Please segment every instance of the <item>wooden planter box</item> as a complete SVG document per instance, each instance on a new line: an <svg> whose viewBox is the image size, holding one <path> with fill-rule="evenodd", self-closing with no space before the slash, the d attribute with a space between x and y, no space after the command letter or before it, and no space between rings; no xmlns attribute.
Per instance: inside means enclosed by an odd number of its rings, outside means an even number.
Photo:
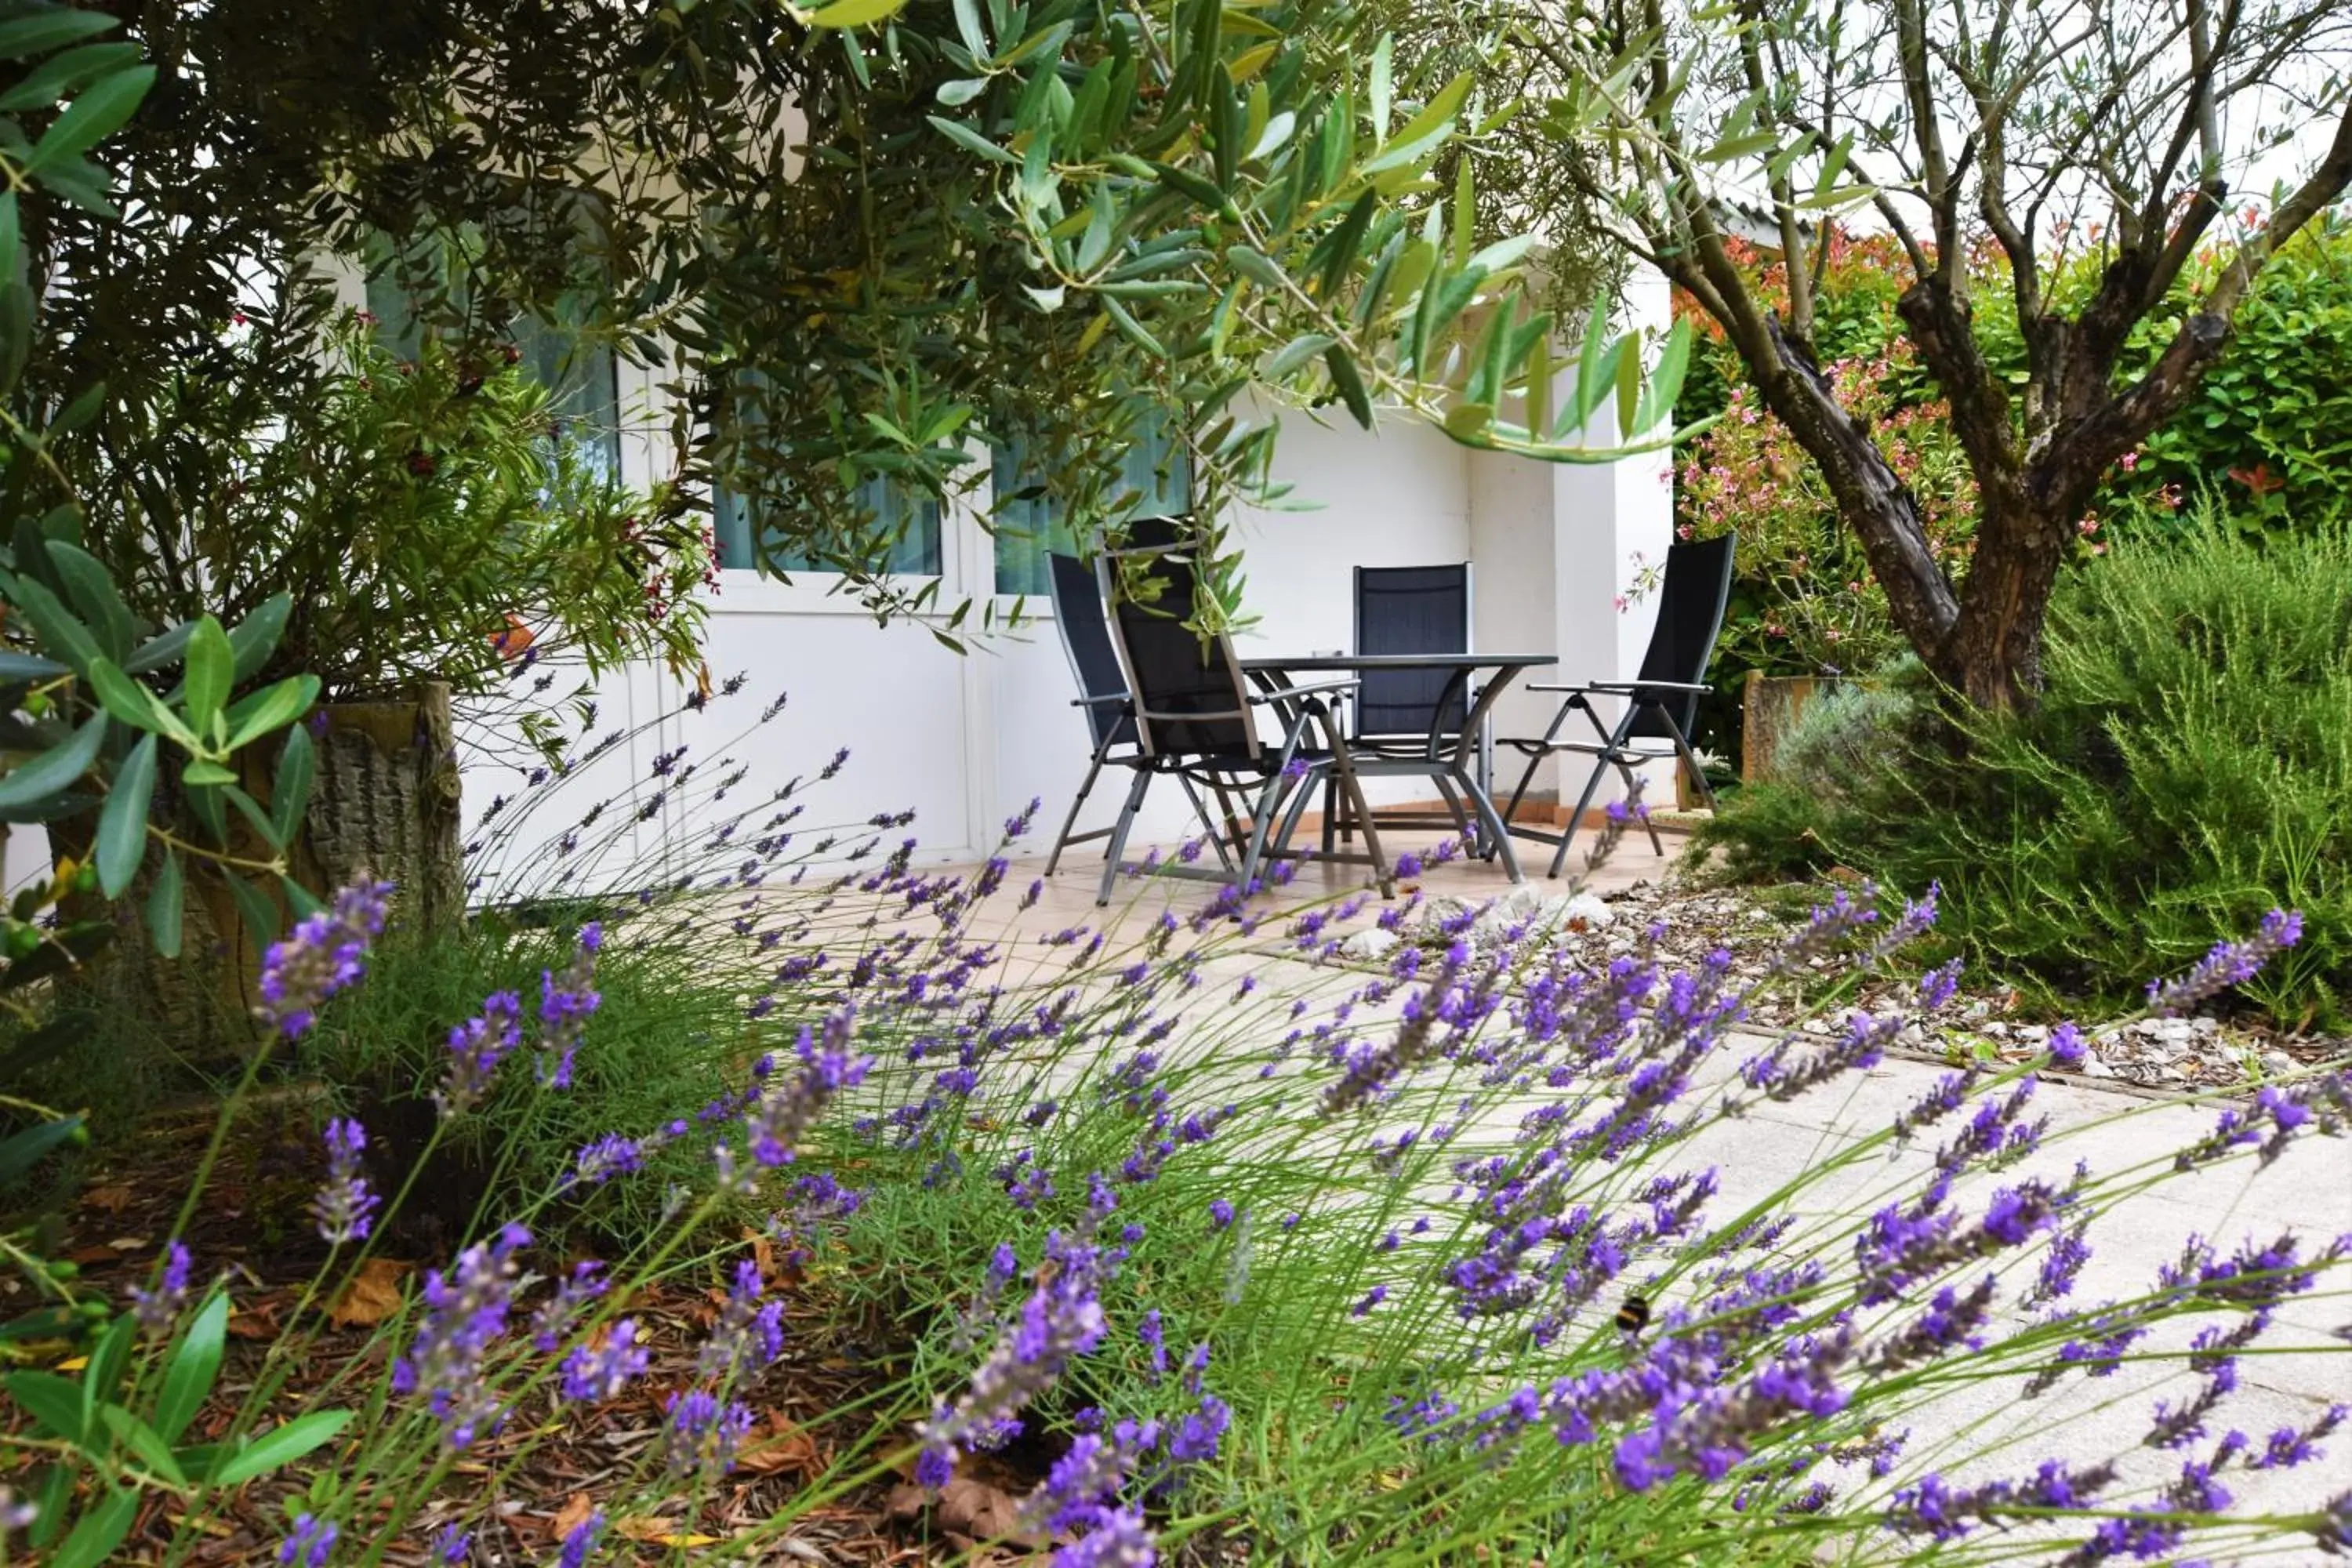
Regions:
<svg viewBox="0 0 2352 1568"><path fill-rule="evenodd" d="M1835 678L1806 677L1768 677L1759 670L1748 671L1742 694L1742 783L1752 783L1772 777L1772 759L1779 743L1815 693L1836 685Z"/></svg>

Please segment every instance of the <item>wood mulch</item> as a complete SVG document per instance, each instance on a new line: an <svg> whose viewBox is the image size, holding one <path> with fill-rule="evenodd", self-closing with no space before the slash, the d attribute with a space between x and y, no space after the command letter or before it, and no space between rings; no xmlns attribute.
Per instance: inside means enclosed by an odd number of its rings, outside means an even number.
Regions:
<svg viewBox="0 0 2352 1568"><path fill-rule="evenodd" d="M1039 1561L1044 1542L974 1548L1011 1531L1013 1501L1036 1483L1042 1458L969 1464L942 1496L929 1497L896 1474L851 1487L745 1550L721 1552L816 1489L828 1489L908 1440L912 1415L882 1395L897 1379L887 1325L856 1322L769 1241L746 1234L746 1248L786 1308L785 1352L741 1397L760 1420L730 1474L688 1516L688 1496L625 1516L616 1502L645 1496L641 1477L657 1474L665 1399L695 1384L694 1360L726 1294L716 1283L665 1283L635 1292L625 1304L651 1364L618 1400L555 1414L536 1395L495 1435L478 1439L382 1558L402 1568L431 1561L430 1535L441 1523L468 1515L473 1564L551 1563L568 1531L602 1507L612 1517L594 1562L671 1561L708 1554L759 1563L848 1568L949 1561L1003 1563ZM335 1301L312 1304L302 1325L290 1321L325 1251L309 1226L305 1207L321 1173L308 1115L282 1110L273 1127L266 1109L233 1135L185 1240L199 1280L225 1278L231 1294L230 1346L214 1398L188 1432L189 1441L218 1437L282 1332L296 1326L310 1335L289 1392L295 1397L349 1373L353 1404L375 1384L386 1350L371 1333L436 1258L372 1258ZM67 1211L52 1256L72 1259L88 1291L119 1304L148 1277L212 1128L209 1109L189 1108L100 1155ZM198 1541L180 1542L181 1560L206 1563L277 1563L294 1495L308 1489L307 1468L211 1498ZM160 1562L186 1521L177 1499L152 1493L114 1563ZM23 1494L39 1457L5 1441L25 1425L24 1412L0 1399L0 1481ZM70 1344L18 1344L16 1364L76 1369ZM0 1319L30 1306L25 1286L11 1279ZM346 1520L340 1562L366 1531ZM510 1321L509 1333L524 1331L533 1291ZM537 1273L555 1274L559 1260L532 1258Z"/></svg>

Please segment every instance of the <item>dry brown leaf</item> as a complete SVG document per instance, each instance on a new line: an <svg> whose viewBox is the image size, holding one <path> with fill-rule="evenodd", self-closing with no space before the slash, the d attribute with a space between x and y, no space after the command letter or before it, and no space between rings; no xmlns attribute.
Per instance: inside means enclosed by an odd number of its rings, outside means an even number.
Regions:
<svg viewBox="0 0 2352 1568"><path fill-rule="evenodd" d="M596 1511L589 1492L582 1491L573 1493L553 1517L550 1527L551 1534L559 1538L565 1536L587 1521Z"/></svg>
<svg viewBox="0 0 2352 1568"><path fill-rule="evenodd" d="M910 1521L920 1516L929 1502L929 1494L926 1489L910 1482L901 1482L892 1488L886 1498L886 1511L893 1520Z"/></svg>
<svg viewBox="0 0 2352 1568"><path fill-rule="evenodd" d="M798 1472L814 1474L823 1468L822 1456L813 1437L781 1413L772 1413L767 1423L768 1435L747 1447L737 1458L738 1468L762 1474Z"/></svg>
<svg viewBox="0 0 2352 1568"><path fill-rule="evenodd" d="M746 1227L742 1238L751 1243L757 1273L763 1282L773 1282L776 1275L776 1258L772 1240L763 1233Z"/></svg>
<svg viewBox="0 0 2352 1568"><path fill-rule="evenodd" d="M89 1188L82 1194L81 1201L85 1206L119 1214L128 1206L135 1195L132 1187L126 1184L111 1184Z"/></svg>
<svg viewBox="0 0 2352 1568"><path fill-rule="evenodd" d="M105 1246L117 1252L126 1252L138 1250L152 1245L152 1238L142 1237L124 1237L110 1240Z"/></svg>
<svg viewBox="0 0 2352 1568"><path fill-rule="evenodd" d="M328 1308L329 1321L337 1327L371 1326L381 1322L399 1311L402 1299L400 1281L415 1268L412 1263L383 1258L372 1258L365 1260L341 1294Z"/></svg>
<svg viewBox="0 0 2352 1568"><path fill-rule="evenodd" d="M242 1339L256 1341L274 1340L278 1332L278 1316L283 1303L276 1299L254 1301L247 1310L233 1313L226 1326L230 1334Z"/></svg>
<svg viewBox="0 0 2352 1568"><path fill-rule="evenodd" d="M631 1540L674 1549L717 1544L725 1538L708 1534L677 1531L671 1521L651 1517L639 1516L621 1520L613 1526L618 1533Z"/></svg>
<svg viewBox="0 0 2352 1568"><path fill-rule="evenodd" d="M951 1479L940 1493L937 1518L945 1531L968 1535L977 1540L1006 1537L1013 1534L1019 1524L1018 1504L1009 1493L987 1482L961 1476Z"/></svg>

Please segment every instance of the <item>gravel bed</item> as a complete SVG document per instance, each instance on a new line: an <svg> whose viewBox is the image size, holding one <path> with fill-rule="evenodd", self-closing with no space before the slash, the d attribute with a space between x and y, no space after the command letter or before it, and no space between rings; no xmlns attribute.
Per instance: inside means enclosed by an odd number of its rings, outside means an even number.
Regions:
<svg viewBox="0 0 2352 1568"><path fill-rule="evenodd" d="M1599 964L1634 950L1639 933L1654 923L1664 923L1657 955L1670 967L1690 967L1718 947L1731 952L1735 978L1757 979L1811 905L1827 900L1829 891L1795 885L1776 888L1712 887L1668 880L1597 893L1559 893L1530 883L1490 901L1473 928L1473 939L1526 921L1550 929L1558 944L1585 962ZM2228 1089L2288 1075L2352 1055L2352 1038L2279 1031L2256 1020L2210 1016L2155 1018L2074 1016L2092 1047L2080 1076L2175 1093ZM1939 1013L1912 1025L1897 1043L1903 1054L1939 1060L2003 1062L2026 1059L2042 1049L2053 1020L2032 1008L2014 988L1971 985L1964 973L1960 993ZM1751 1011L1749 1026L1768 1030L1794 1026L1822 1034L1839 1029L1846 1006L1909 1005L1912 975L1870 980L1828 1016L1807 1020L1790 996L1770 993ZM1342 944L1341 957L1363 963L1383 963L1400 942L1435 942L1434 926L1475 906L1456 898L1432 898L1396 932L1360 929Z"/></svg>

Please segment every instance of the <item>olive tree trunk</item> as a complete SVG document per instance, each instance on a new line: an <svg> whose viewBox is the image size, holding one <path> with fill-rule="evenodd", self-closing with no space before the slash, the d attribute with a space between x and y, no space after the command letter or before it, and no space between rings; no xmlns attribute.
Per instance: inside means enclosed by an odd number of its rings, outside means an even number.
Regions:
<svg viewBox="0 0 2352 1568"><path fill-rule="evenodd" d="M448 688L433 683L408 700L327 705L310 720L318 756L307 817L288 858L296 881L322 899L347 883L372 877L394 883L392 921L411 933L442 931L463 920L465 902L458 784ZM247 1051L255 1041L261 948L289 924L290 912L277 889L267 889L278 919L274 932L254 933L217 870L189 865L179 953L168 959L156 951L142 921L152 872L142 876L114 912L120 929L110 957L84 979L85 1003L126 1019L175 1052L198 1060L218 1060ZM266 801L276 757L274 749L238 759L247 792ZM236 813L230 812L231 855L264 860L270 851ZM89 841L86 826L66 842Z"/></svg>

